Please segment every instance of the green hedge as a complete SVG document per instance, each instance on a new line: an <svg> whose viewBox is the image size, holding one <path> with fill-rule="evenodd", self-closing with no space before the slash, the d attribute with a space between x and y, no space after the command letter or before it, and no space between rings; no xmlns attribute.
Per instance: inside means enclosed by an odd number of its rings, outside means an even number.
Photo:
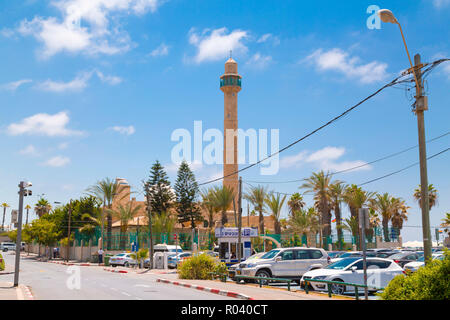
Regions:
<svg viewBox="0 0 450 320"><path fill-rule="evenodd" d="M391 281L380 296L384 300L450 300L450 253L447 249L444 254L445 256L443 260L433 260L428 264L420 268L416 272L397 276Z"/></svg>
<svg viewBox="0 0 450 320"><path fill-rule="evenodd" d="M211 272L226 273L227 271L226 265L213 257L207 254L203 254L197 255L184 260L179 267L179 278L182 279L210 280L214 278Z"/></svg>
<svg viewBox="0 0 450 320"><path fill-rule="evenodd" d="M4 271L5 267L5 262L2 256L2 254L0 254L0 271Z"/></svg>

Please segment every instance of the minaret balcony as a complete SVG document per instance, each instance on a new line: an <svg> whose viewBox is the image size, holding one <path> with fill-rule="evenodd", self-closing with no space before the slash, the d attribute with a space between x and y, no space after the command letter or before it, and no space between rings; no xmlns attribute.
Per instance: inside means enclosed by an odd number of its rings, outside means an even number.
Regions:
<svg viewBox="0 0 450 320"><path fill-rule="evenodd" d="M241 87L241 77L239 76L222 76L220 80L220 86L221 88L225 86L236 86Z"/></svg>

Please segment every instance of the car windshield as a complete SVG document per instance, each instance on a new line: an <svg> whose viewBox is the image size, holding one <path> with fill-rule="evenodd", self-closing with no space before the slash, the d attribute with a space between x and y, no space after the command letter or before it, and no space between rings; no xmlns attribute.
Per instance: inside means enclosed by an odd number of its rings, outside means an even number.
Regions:
<svg viewBox="0 0 450 320"><path fill-rule="evenodd" d="M404 255L404 253L396 253L390 256L389 255L389 259L401 259Z"/></svg>
<svg viewBox="0 0 450 320"><path fill-rule="evenodd" d="M271 259L275 256L281 251L279 250L272 250L268 252L261 257L261 259Z"/></svg>
<svg viewBox="0 0 450 320"><path fill-rule="evenodd" d="M126 254L121 253L123 254L118 254L115 256L121 257L119 256L124 256Z"/></svg>
<svg viewBox="0 0 450 320"><path fill-rule="evenodd" d="M352 258L346 258L344 259L329 265L326 267L324 268L327 269L331 269L342 270L347 267L347 266L360 259L359 257L354 257Z"/></svg>
<svg viewBox="0 0 450 320"><path fill-rule="evenodd" d="M341 252L328 252L328 256L331 258L334 258L339 257L339 256Z"/></svg>

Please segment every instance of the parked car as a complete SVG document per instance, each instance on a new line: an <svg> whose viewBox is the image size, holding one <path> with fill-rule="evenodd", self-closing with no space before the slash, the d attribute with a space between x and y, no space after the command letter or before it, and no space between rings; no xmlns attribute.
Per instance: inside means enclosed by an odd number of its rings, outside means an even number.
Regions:
<svg viewBox="0 0 450 320"><path fill-rule="evenodd" d="M158 244L154 246L154 252L167 252L182 253L183 251L183 250L180 246L164 244Z"/></svg>
<svg viewBox="0 0 450 320"><path fill-rule="evenodd" d="M15 251L16 249L16 244L12 242L4 242L0 243L0 249L2 252L6 252L10 250Z"/></svg>
<svg viewBox="0 0 450 320"><path fill-rule="evenodd" d="M301 286L305 286L305 279L311 279L337 281L349 283L364 284L363 263L363 259L358 257L349 257L329 265L322 269L318 269L307 272L303 275L300 284ZM400 266L392 260L379 258L367 258L367 275L370 280L368 283L378 287L384 287L396 276L404 272ZM335 294L344 294L345 292L354 291L354 286L331 284L331 291ZM312 282L308 284L314 290L322 291L327 290L327 285L323 283L316 283ZM372 289L371 291L376 291L378 290Z"/></svg>
<svg viewBox="0 0 450 320"><path fill-rule="evenodd" d="M228 276L233 280L235 280L234 275L235 277L236 271L239 267L240 263L236 263L238 264L234 264L229 267L228 268ZM265 252L259 252L261 253L257 253L249 257L244 261L247 262L248 262L252 260L259 259L265 254L267 253Z"/></svg>
<svg viewBox="0 0 450 320"><path fill-rule="evenodd" d="M345 252L339 255L339 257L333 258L332 257L330 263L334 263L344 259L344 258L355 257L362 257L362 253L358 251L347 251L349 252Z"/></svg>
<svg viewBox="0 0 450 320"><path fill-rule="evenodd" d="M206 254L216 258L216 257L218 258L219 257L219 253L214 251L206 250L208 251L200 251L199 254Z"/></svg>
<svg viewBox="0 0 450 320"><path fill-rule="evenodd" d="M172 268L177 268L177 265L183 261L183 260L192 256L193 255L189 252L182 252L184 253L174 254L169 256L168 259L168 267L174 269Z"/></svg>
<svg viewBox="0 0 450 320"><path fill-rule="evenodd" d="M279 248L269 251L258 259L253 259L242 262L236 270L236 274L241 274L246 276L269 277L274 277L296 279L300 281L301 276L306 272L315 269L322 268L328 265L330 259L325 250L317 248L292 247L290 248Z"/></svg>
<svg viewBox="0 0 450 320"><path fill-rule="evenodd" d="M404 268L405 271L415 272L416 271L425 264L425 258L426 257L422 256L420 258L415 261L405 264L403 268ZM434 259L443 260L444 258L444 254L437 253L433 253L432 256L433 261Z"/></svg>
<svg viewBox="0 0 450 320"><path fill-rule="evenodd" d="M421 257L421 255L415 252L409 251L404 251L406 252L395 253L387 258L390 259L391 259L402 267L404 267L407 263L415 261Z"/></svg>
<svg viewBox="0 0 450 320"><path fill-rule="evenodd" d="M345 253L345 251L327 251L328 256L332 259L337 258L341 257L339 256Z"/></svg>
<svg viewBox="0 0 450 320"><path fill-rule="evenodd" d="M111 257L109 260L109 264L113 267L120 266L128 267L128 266L137 264L137 261L135 260L131 257L131 253L121 253Z"/></svg>

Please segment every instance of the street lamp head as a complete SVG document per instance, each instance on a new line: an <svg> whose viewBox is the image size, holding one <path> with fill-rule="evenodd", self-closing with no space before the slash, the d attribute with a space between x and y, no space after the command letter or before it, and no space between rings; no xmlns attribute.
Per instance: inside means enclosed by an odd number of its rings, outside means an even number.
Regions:
<svg viewBox="0 0 450 320"><path fill-rule="evenodd" d="M386 9L382 9L378 11L378 15L383 22L388 23L398 24L398 22L391 10Z"/></svg>
<svg viewBox="0 0 450 320"><path fill-rule="evenodd" d="M19 187L23 188L27 188L32 186L32 183L30 182L21 181L19 185Z"/></svg>

